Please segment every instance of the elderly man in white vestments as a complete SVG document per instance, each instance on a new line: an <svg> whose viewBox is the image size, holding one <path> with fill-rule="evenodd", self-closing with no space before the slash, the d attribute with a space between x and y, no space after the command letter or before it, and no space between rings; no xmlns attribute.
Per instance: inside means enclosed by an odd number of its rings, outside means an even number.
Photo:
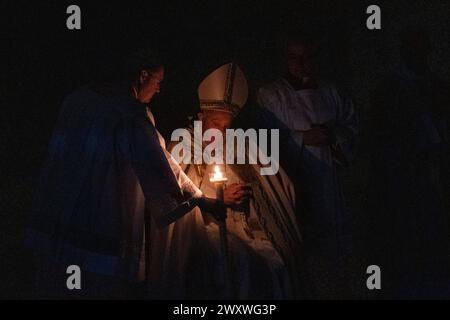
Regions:
<svg viewBox="0 0 450 320"><path fill-rule="evenodd" d="M224 298L247 299L281 299L301 297L300 270L301 237L296 223L293 186L281 168L277 174L270 176L261 176L259 165L241 164L224 165L228 180L224 193L224 203L228 207L226 220L230 267L231 296L227 294L220 274L220 241L218 221L211 215L196 209L169 227L162 237L166 250L157 250L158 260L164 263L164 269L159 274L161 287L158 289L162 297L196 299L220 299ZM235 63L229 63L218 68L203 80L199 87L200 111L198 117L202 122L203 132L211 128L219 129L223 134L231 125L234 117L247 100L247 82L241 69ZM215 188L208 178L215 165L201 164L194 164L194 158L180 164L188 176L206 197L215 197ZM203 149L208 143L197 141L192 134L192 148L196 145ZM172 150L176 144L172 144L168 150Z"/></svg>
<svg viewBox="0 0 450 320"><path fill-rule="evenodd" d="M290 161L286 168L300 192L302 210L300 215L301 231L303 236L309 273L311 293L313 297L324 298L335 298L342 296L344 259L351 249L351 241L348 218L345 214L343 192L337 171L351 160L357 132L357 120L351 101L340 94L334 85L321 81L314 76L314 61L318 52L318 46L312 37L298 34L289 37L285 50L286 74L274 82L259 89L257 94L258 104L262 108L260 113L268 115L263 122L268 126L279 128L285 135L286 149L282 148L280 157Z"/></svg>

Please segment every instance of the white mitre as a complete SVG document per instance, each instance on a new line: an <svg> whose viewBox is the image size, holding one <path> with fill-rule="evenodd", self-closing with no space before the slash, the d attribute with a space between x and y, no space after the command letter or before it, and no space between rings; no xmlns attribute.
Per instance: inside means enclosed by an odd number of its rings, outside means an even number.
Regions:
<svg viewBox="0 0 450 320"><path fill-rule="evenodd" d="M228 63L218 68L206 77L201 83L198 89L198 94L200 102L200 108L203 110L217 110L229 112L236 116L247 101L248 95L248 86L246 78L244 74L237 64L233 63Z"/></svg>

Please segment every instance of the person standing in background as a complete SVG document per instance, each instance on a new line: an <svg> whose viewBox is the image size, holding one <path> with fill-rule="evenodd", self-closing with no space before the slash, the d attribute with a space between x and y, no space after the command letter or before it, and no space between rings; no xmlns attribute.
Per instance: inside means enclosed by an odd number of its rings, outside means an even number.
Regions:
<svg viewBox="0 0 450 320"><path fill-rule="evenodd" d="M339 170L349 164L353 156L358 129L358 121L351 100L341 94L334 85L317 78L314 67L319 53L319 47L316 40L302 32L298 32L288 35L284 53L286 73L273 83L261 87L257 93L258 104L262 108L260 115L263 126L280 129L280 135L284 136L281 142L281 163L286 162L286 170L294 182L298 196L299 209L297 213L302 235L310 286L310 293L313 298L341 298L345 289L344 263L351 251L351 239L350 224L346 213L342 187L339 175Z"/></svg>

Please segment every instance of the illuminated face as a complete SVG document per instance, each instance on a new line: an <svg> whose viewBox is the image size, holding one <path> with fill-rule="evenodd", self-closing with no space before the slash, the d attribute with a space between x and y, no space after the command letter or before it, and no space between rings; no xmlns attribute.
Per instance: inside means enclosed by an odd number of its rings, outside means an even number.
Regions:
<svg viewBox="0 0 450 320"><path fill-rule="evenodd" d="M312 75L314 62L314 58L316 54L316 50L310 46L307 46L299 44L289 44L287 48L286 57L287 68L290 75L294 77L299 79L305 77L309 77Z"/></svg>
<svg viewBox="0 0 450 320"><path fill-rule="evenodd" d="M160 85L164 78L164 68L162 67L157 70L157 71L150 73L146 71L142 71L140 75L139 82L139 87L137 91L137 97L140 102L145 103L149 103L155 94L160 93Z"/></svg>
<svg viewBox="0 0 450 320"><path fill-rule="evenodd" d="M226 133L226 129L230 128L233 120L233 116L230 112L215 110L206 110L198 114L199 119L202 121L202 126L203 132L209 129L216 129L220 131L225 141Z"/></svg>
<svg viewBox="0 0 450 320"><path fill-rule="evenodd" d="M203 131L210 129L217 129L225 135L226 129L230 129L233 118L233 115L229 112L214 110L208 110L202 112L198 114L199 118L202 122Z"/></svg>

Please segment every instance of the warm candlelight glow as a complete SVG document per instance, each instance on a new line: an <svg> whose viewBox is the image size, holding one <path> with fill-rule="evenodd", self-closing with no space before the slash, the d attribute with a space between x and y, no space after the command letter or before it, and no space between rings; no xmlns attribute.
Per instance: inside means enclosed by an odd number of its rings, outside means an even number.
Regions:
<svg viewBox="0 0 450 320"><path fill-rule="evenodd" d="M216 165L214 168L214 171L213 178L217 180L218 179L222 179L223 177L223 175L221 171L220 170L219 166Z"/></svg>
<svg viewBox="0 0 450 320"><path fill-rule="evenodd" d="M224 175L220 169L220 168L217 164L214 168L214 172L210 174L210 181L213 182L223 182L227 180L227 179Z"/></svg>

